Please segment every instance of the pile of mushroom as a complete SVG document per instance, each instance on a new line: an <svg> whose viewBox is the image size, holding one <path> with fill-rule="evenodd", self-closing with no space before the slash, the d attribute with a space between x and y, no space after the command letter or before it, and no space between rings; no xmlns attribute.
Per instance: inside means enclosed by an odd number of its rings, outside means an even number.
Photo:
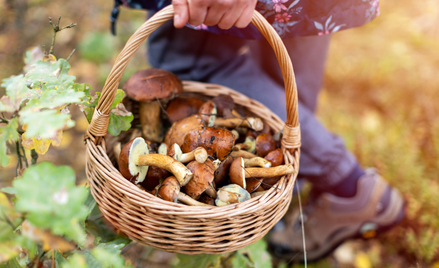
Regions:
<svg viewBox="0 0 439 268"><path fill-rule="evenodd" d="M173 74L163 70L149 69L137 72L125 84L124 89L132 100L139 103L139 114L142 133L142 137L136 137L124 145L118 158L118 166L122 176L139 187L165 200L195 206L221 206L243 202L273 186L283 176L297 172L291 164L284 164L283 154L269 127L259 118L247 114L245 110L235 105L232 98L227 95L219 95L211 99L203 99L191 96L181 96L182 88L181 81Z"/></svg>

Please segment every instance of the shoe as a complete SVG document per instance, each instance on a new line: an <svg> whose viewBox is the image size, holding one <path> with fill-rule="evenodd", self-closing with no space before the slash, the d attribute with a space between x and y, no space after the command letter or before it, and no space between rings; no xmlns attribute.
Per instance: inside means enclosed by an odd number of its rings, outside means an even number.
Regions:
<svg viewBox="0 0 439 268"><path fill-rule="evenodd" d="M303 216L307 262L314 262L329 255L333 250L346 240L354 238L361 238L366 239L374 237L396 225L405 216L405 207L403 199L399 191L391 187L372 169L366 169L366 174L359 178L357 185L357 192L355 196L350 198L343 198L327 193L321 193L310 202L304 209ZM304 262L304 255L301 222L298 209L292 215L289 225L282 221L275 225L270 234L268 243L270 252L277 258L295 262Z"/></svg>

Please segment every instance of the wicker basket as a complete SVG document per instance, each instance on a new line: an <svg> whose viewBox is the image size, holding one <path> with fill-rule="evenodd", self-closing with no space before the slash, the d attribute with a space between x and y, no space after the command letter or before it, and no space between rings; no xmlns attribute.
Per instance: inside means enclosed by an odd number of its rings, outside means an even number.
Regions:
<svg viewBox="0 0 439 268"><path fill-rule="evenodd" d="M173 6L169 6L154 15L135 32L119 55L107 79L93 118L85 135L86 151L86 171L92 194L105 217L118 229L125 233L132 239L165 251L187 254L217 254L231 252L255 242L264 236L286 212L291 201L294 184L297 174L284 177L265 194L242 203L219 207L196 207L165 201L141 190L124 178L112 163L114 157L106 151L110 141L105 139L108 127L110 108L123 72L130 59L151 32L173 17ZM237 104L243 106L260 118L276 132L284 128L282 147L286 163L292 163L297 171L299 167L300 139L297 105L297 93L291 61L281 40L272 27L259 13L254 12L252 22L270 43L277 57L282 71L286 89L287 117L285 124L265 106L237 92L223 86L194 82L184 81L184 91L210 97L220 94L229 94Z"/></svg>

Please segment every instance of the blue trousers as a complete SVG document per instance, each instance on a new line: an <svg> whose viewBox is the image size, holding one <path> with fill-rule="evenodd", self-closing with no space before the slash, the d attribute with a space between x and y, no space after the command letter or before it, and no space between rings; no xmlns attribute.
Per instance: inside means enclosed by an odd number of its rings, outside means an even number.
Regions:
<svg viewBox="0 0 439 268"><path fill-rule="evenodd" d="M148 58L152 67L164 69L173 72L183 80L190 80L224 85L242 93L249 97L262 103L284 120L286 119L286 111L285 92L279 66L271 48L265 40L248 40L237 38L217 35L204 31L199 31L187 28L175 29L171 20L162 26L151 35L148 40ZM317 100L321 87L325 61L329 44L330 36L326 35L285 39L284 42L293 63L298 90L299 102L299 117L302 141L299 178L304 178L312 182L317 189L323 190L327 187L335 185L349 175L355 167L357 161L351 153L347 151L341 138L328 131L318 120L315 115Z"/></svg>

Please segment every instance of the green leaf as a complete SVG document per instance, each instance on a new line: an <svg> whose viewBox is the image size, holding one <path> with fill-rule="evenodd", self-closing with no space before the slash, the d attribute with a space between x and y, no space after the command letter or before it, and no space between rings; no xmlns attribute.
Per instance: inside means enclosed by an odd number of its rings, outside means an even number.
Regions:
<svg viewBox="0 0 439 268"><path fill-rule="evenodd" d="M74 83L73 85L73 89L77 92L83 92L85 95L86 96L90 97L90 92L92 89L92 88L89 84L85 83L79 84L81 83Z"/></svg>
<svg viewBox="0 0 439 268"><path fill-rule="evenodd" d="M29 112L37 112L43 109L54 109L65 106L65 105L73 103L80 103L85 94L82 92L77 92L73 89L67 89L65 90L45 90L37 97L39 98L34 98L30 99L26 106L22 109L21 114Z"/></svg>
<svg viewBox="0 0 439 268"><path fill-rule="evenodd" d="M25 78L28 83L32 85L32 88L40 88L43 90L54 90L65 90L73 87L74 81L77 77L67 74L70 69L70 65L65 59L60 59L53 64L47 61L37 60L32 66L34 67L26 74ZM45 87L42 86L45 85Z"/></svg>
<svg viewBox="0 0 439 268"><path fill-rule="evenodd" d="M17 76L12 76L12 77L8 79L4 79L3 82L2 87L6 87L6 95L9 99L9 110L12 109L15 111L19 110L22 103L25 100L29 97L31 93L29 89L26 84L26 80L25 80L23 75L19 75ZM3 102L3 106L6 104L2 101Z"/></svg>
<svg viewBox="0 0 439 268"><path fill-rule="evenodd" d="M253 264L245 255L238 252L235 252L234 256L232 258L232 266L235 268L253 267L254 267Z"/></svg>
<svg viewBox="0 0 439 268"><path fill-rule="evenodd" d="M253 265L248 267L262 268L265 268L272 267L272 263L270 254L267 251L267 246L266 242L262 239L261 239L255 243L237 251L237 255L242 254L246 255ZM240 267L238 266L233 266L236 267ZM239 261L238 259L237 262Z"/></svg>
<svg viewBox="0 0 439 268"><path fill-rule="evenodd" d="M220 265L221 255L210 255L206 254L198 255L189 255L177 254L177 256L179 260L178 265L175 267L184 268L191 268L195 267L202 268L216 268L220 267Z"/></svg>
<svg viewBox="0 0 439 268"><path fill-rule="evenodd" d="M81 226L85 220L88 211L84 203L87 197L87 189L75 186L75 175L73 169L67 166L56 167L51 163L47 162L43 162L26 169L21 178L17 179L13 181L13 187L17 191L15 206L16 210L22 212L27 213L28 220L34 225L42 229L50 229L53 234L58 235L63 235L77 242L81 245L84 243L86 238L84 230Z"/></svg>
<svg viewBox="0 0 439 268"><path fill-rule="evenodd" d="M118 136L119 135L121 131L125 131L131 128L131 123L135 117L131 114L130 116L126 116L116 115L114 113L110 113L110 119L108 128L108 132L112 135L114 136Z"/></svg>
<svg viewBox="0 0 439 268"><path fill-rule="evenodd" d="M131 240L123 238L118 239L107 243L102 243L98 245L92 249L87 249L74 251L75 255L78 254L85 257L86 262L88 267L99 268L111 267L114 268L119 268L130 267L125 264L125 260L121 255L121 249L125 246L131 242Z"/></svg>
<svg viewBox="0 0 439 268"><path fill-rule="evenodd" d="M53 138L58 130L69 128L74 126L74 121L70 121L70 114L62 113L55 110L45 110L37 112L31 112L28 110L19 113L21 119L21 123L27 125L26 133L26 137L29 139L34 137L43 138Z"/></svg>
<svg viewBox="0 0 439 268"><path fill-rule="evenodd" d="M77 253L69 257L67 262L63 262L61 267L64 268L87 268L89 267L87 264L85 256ZM92 268L94 268L94 266L89 266Z"/></svg>
<svg viewBox="0 0 439 268"><path fill-rule="evenodd" d="M2 192L14 195L16 194L16 190L12 187L5 187L0 189Z"/></svg>
<svg viewBox="0 0 439 268"><path fill-rule="evenodd" d="M19 263L16 258L13 259L8 261L8 262L1 264L0 263L0 268L22 268L22 267Z"/></svg>
<svg viewBox="0 0 439 268"><path fill-rule="evenodd" d="M123 90L119 89L118 89L116 93L115 97L110 108L111 109L112 109L116 108L117 104L121 103L125 95L125 92Z"/></svg>
<svg viewBox="0 0 439 268"><path fill-rule="evenodd" d="M12 118L6 126L1 126L0 129L0 166L4 167L8 165L10 160L10 159L7 155L7 143L10 142L14 142L18 141L19 135L17 131L18 126L18 122L17 118Z"/></svg>
<svg viewBox="0 0 439 268"><path fill-rule="evenodd" d="M95 238L100 240L100 242L105 242L103 243L109 242L115 240L118 235L113 228L106 223L105 224L104 218L98 206L95 206L89 216L86 220L85 225L86 231L95 237Z"/></svg>

